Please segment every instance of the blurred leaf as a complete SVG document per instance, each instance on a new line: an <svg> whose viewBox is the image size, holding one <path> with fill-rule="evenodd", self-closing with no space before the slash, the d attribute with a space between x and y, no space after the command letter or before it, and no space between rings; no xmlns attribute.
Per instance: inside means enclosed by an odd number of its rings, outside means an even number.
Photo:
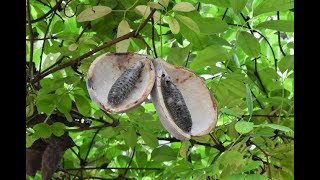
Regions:
<svg viewBox="0 0 320 180"><path fill-rule="evenodd" d="M287 70L289 71L293 69L294 67L294 56L292 55L288 55L284 57L283 57L278 64L279 69L283 72Z"/></svg>
<svg viewBox="0 0 320 180"><path fill-rule="evenodd" d="M38 96L37 97L36 103L37 109L39 112L43 112L47 114L51 113L56 107L56 105L57 104L53 103L56 98L56 95L54 94L46 94L48 95Z"/></svg>
<svg viewBox="0 0 320 180"><path fill-rule="evenodd" d="M159 0L159 3L165 7L167 7L169 3L169 0Z"/></svg>
<svg viewBox="0 0 320 180"><path fill-rule="evenodd" d="M123 20L119 23L117 33L117 37L120 37L130 32L130 27L127 21L125 19ZM121 41L117 43L116 44L116 52L127 52L128 48L130 44L130 39L126 39Z"/></svg>
<svg viewBox="0 0 320 180"><path fill-rule="evenodd" d="M200 30L196 22L195 22L190 18L186 16L178 15L175 16L175 17L184 24L190 29L195 32L198 33L200 33Z"/></svg>
<svg viewBox="0 0 320 180"><path fill-rule="evenodd" d="M260 45L258 41L253 35L249 33L244 31L240 31L238 34L237 39L237 46L238 46L249 56L254 57L258 57L260 53Z"/></svg>
<svg viewBox="0 0 320 180"><path fill-rule="evenodd" d="M189 45L183 48L177 47L170 48L169 54L168 55L168 59L173 61L174 63L175 64L180 66L184 66L186 62L187 57L191 49L191 45Z"/></svg>
<svg viewBox="0 0 320 180"><path fill-rule="evenodd" d="M126 143L130 148L134 148L137 143L137 137L135 129L132 127L128 127L127 130L123 130L122 129L121 134L124 139Z"/></svg>
<svg viewBox="0 0 320 180"><path fill-rule="evenodd" d="M58 97L54 99L54 101L58 110L63 113L69 113L71 109L72 103L70 98L68 94L61 94L56 96Z"/></svg>
<svg viewBox="0 0 320 180"><path fill-rule="evenodd" d="M261 23L256 26L256 28L263 28L275 30L285 32L293 32L294 30L294 23L293 21L283 20L269 20L271 21L266 21Z"/></svg>
<svg viewBox="0 0 320 180"><path fill-rule="evenodd" d="M162 146L153 150L151 154L151 158L155 161L161 162L165 161L169 161L174 160L177 158L177 153L175 152L169 147L165 145Z"/></svg>
<svg viewBox="0 0 320 180"><path fill-rule="evenodd" d="M188 2L180 2L176 4L175 5L172 9L174 11L188 12L191 11L195 10L194 6L190 3Z"/></svg>
<svg viewBox="0 0 320 180"><path fill-rule="evenodd" d="M159 4L155 2L148 2L147 5L151 8L157 9L164 10L164 7Z"/></svg>
<svg viewBox="0 0 320 180"><path fill-rule="evenodd" d="M236 131L242 134L244 134L248 133L253 130L253 128L254 124L251 122L249 122L241 120L242 121L238 121L235 125L235 127Z"/></svg>
<svg viewBox="0 0 320 180"><path fill-rule="evenodd" d="M177 20L173 17L169 16L168 19L168 23L171 30L173 34L175 34L179 33L180 29L180 26Z"/></svg>
<svg viewBox="0 0 320 180"><path fill-rule="evenodd" d="M278 11L287 10L293 8L294 8L294 1L292 0L268 0L266 1L262 1L253 11L253 16L256 16L265 13L274 11L274 12Z"/></svg>
<svg viewBox="0 0 320 180"><path fill-rule="evenodd" d="M104 6L94 6L89 8L88 8L80 13L77 17L77 21L79 22L92 21L99 18L104 16L112 12L112 9L110 7Z"/></svg>
<svg viewBox="0 0 320 180"><path fill-rule="evenodd" d="M91 108L90 103L87 99L82 96L78 95L75 94L74 96L75 100L75 103L77 108L80 113L86 117L87 117L91 114L90 113Z"/></svg>
<svg viewBox="0 0 320 180"><path fill-rule="evenodd" d="M35 132L35 134L37 137L44 138L49 138L51 136L52 132L50 126L46 123L38 123L40 124L36 124L33 128Z"/></svg>
<svg viewBox="0 0 320 180"><path fill-rule="evenodd" d="M245 6L246 5L248 0L229 0L232 8L233 9L235 14L239 14Z"/></svg>
<svg viewBox="0 0 320 180"><path fill-rule="evenodd" d="M60 137L58 136L62 136L64 133L65 128L66 128L65 124L64 124L60 122L55 122L54 124L50 125L51 130L54 135Z"/></svg>
<svg viewBox="0 0 320 180"><path fill-rule="evenodd" d="M293 130L288 127L276 124L262 124L258 126L264 127L268 127L279 130L286 132L292 132Z"/></svg>
<svg viewBox="0 0 320 180"><path fill-rule="evenodd" d="M150 146L151 148L155 148L159 145L157 137L153 134L149 132L141 130L138 132L140 133L142 138L146 144Z"/></svg>
<svg viewBox="0 0 320 180"><path fill-rule="evenodd" d="M198 52L197 56L192 62L190 66L191 69L195 70L199 68L202 68L209 65L215 65L216 62L226 60L230 58L228 53L225 48L216 45L212 45L210 46L209 46L203 50Z"/></svg>

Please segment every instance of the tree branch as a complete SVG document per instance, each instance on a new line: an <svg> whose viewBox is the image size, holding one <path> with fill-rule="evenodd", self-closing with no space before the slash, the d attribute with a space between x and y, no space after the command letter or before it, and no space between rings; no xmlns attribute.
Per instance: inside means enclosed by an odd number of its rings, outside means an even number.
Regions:
<svg viewBox="0 0 320 180"><path fill-rule="evenodd" d="M63 0L59 0L56 5L45 14L42 16L34 20L28 19L30 20L26 21L26 23L30 23L28 22L33 23L38 22L44 19L49 16L52 12L56 11L57 9L61 7L61 2L62 4Z"/></svg>
<svg viewBox="0 0 320 180"><path fill-rule="evenodd" d="M191 49L188 53L185 65L185 67L187 67L190 57L191 51Z"/></svg>
<svg viewBox="0 0 320 180"><path fill-rule="evenodd" d="M127 39L131 37L137 37L137 36L142 29L144 28L148 21L154 13L156 10L157 9L153 9L147 18L137 30L131 32L112 40L80 56L79 57L67 62L64 64L62 64L62 65L52 69L50 71L43 73L38 77L40 78L33 79L32 82L34 83L38 81L44 77L48 75L64 68L72 65L79 62L88 57L99 51L104 49L121 41Z"/></svg>
<svg viewBox="0 0 320 180"><path fill-rule="evenodd" d="M286 55L282 47L281 42L280 35L280 31L277 31L278 35L278 42L280 50L283 56L287 56ZM280 13L281 12L277 11L277 19L280 20Z"/></svg>
<svg viewBox="0 0 320 180"><path fill-rule="evenodd" d="M124 171L123 173L123 177L125 177L127 173L127 172L129 169L132 162L133 158L135 154L135 148L134 146L133 152L127 167Z"/></svg>
<svg viewBox="0 0 320 180"><path fill-rule="evenodd" d="M268 169L269 169L268 174L269 178L272 180L271 167L270 166L269 157L268 153L261 148L261 147L254 143L255 142L250 141L251 143L252 144L256 146L265 156L267 161Z"/></svg>
<svg viewBox="0 0 320 180"><path fill-rule="evenodd" d="M54 39L58 39L59 38L55 36L52 36L43 38L32 39L35 40L35 41L42 40ZM31 39L27 39L25 40L30 41Z"/></svg>

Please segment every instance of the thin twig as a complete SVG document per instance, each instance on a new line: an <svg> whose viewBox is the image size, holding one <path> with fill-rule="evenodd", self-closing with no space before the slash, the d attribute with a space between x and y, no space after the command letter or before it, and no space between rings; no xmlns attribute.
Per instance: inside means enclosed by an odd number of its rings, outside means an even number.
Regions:
<svg viewBox="0 0 320 180"><path fill-rule="evenodd" d="M99 132L101 129L101 128L97 130L91 140L90 145L89 143L89 148L86 155L84 159L84 161L87 161L88 156L92 148L94 141L94 140L96 136Z"/></svg>
<svg viewBox="0 0 320 180"><path fill-rule="evenodd" d="M28 23L29 30L30 44L30 49L29 66L29 76L30 78L28 79L32 80L33 76L33 51L34 45L33 47L34 40L34 36L32 28L32 24L31 23ZM27 13L28 21L30 22L31 20L31 15L30 4L30 0L27 0Z"/></svg>
<svg viewBox="0 0 320 180"><path fill-rule="evenodd" d="M124 171L123 173L123 177L125 177L127 173L127 172L129 169L132 162L133 158L135 154L135 148L134 146L133 152L127 167Z"/></svg>
<svg viewBox="0 0 320 180"><path fill-rule="evenodd" d="M257 60L255 58L255 67L254 74L257 78L259 83L260 84L263 91L266 95L267 99L268 97L268 95L263 83L262 82L261 78L258 72Z"/></svg>
<svg viewBox="0 0 320 180"><path fill-rule="evenodd" d="M229 8L226 8L226 9L223 15L222 20L223 21L227 13Z"/></svg>
<svg viewBox="0 0 320 180"><path fill-rule="evenodd" d="M158 58L157 51L156 53L155 40L155 30L154 23L154 19L155 18L151 17L152 29L152 44L155 58Z"/></svg>
<svg viewBox="0 0 320 180"><path fill-rule="evenodd" d="M253 142L250 143L254 145L265 155L267 161L268 169L269 169L268 174L269 178L272 180L271 167L270 168L269 156L267 152L265 151L259 146Z"/></svg>
<svg viewBox="0 0 320 180"><path fill-rule="evenodd" d="M42 57L44 52L46 40L43 41L41 52L40 55L39 71L40 72L41 72L42 62L43 58ZM52 22L55 15L55 10L50 20L49 19L49 23L45 32L44 37L44 38L47 37L48 31L49 33L50 26ZM40 73L39 74L40 76Z"/></svg>
<svg viewBox="0 0 320 180"><path fill-rule="evenodd" d="M190 57L191 51L191 49L188 53L185 65L185 67L187 67Z"/></svg>
<svg viewBox="0 0 320 180"><path fill-rule="evenodd" d="M137 37L137 36L139 33L145 26L148 22L148 21L154 13L157 10L155 9L151 11L151 12L147 18L137 30L131 32L112 40L80 56L63 64L62 65L52 69L50 71L43 73L37 78L32 80L32 83L34 83L38 81L44 77L48 75L64 68L72 65L79 62L88 57L94 54L99 51L104 49L121 41L127 39L131 37Z"/></svg>
<svg viewBox="0 0 320 180"><path fill-rule="evenodd" d="M277 31L278 35L278 42L280 50L283 56L287 56L286 55L282 47L281 42L280 35L280 31ZM280 13L281 12L277 11L277 20L280 20Z"/></svg>
<svg viewBox="0 0 320 180"><path fill-rule="evenodd" d="M136 38L142 41L142 43L146 46L147 50L147 54L150 55L151 48L147 43L143 37L139 34L138 35Z"/></svg>
<svg viewBox="0 0 320 180"><path fill-rule="evenodd" d="M68 56L62 56L61 58L57 60L57 61L47 68L40 73L43 73L49 70L58 64L60 64L63 60L63 59L67 57Z"/></svg>
<svg viewBox="0 0 320 180"><path fill-rule="evenodd" d="M38 22L44 19L50 15L51 13L55 11L59 8L60 8L61 4L63 1L64 0L59 0L56 5L45 14L42 16L34 20L28 20L27 23L29 22L32 23Z"/></svg>
<svg viewBox="0 0 320 180"><path fill-rule="evenodd" d="M48 8L52 8L50 4L49 5L45 3L40 0L35 0L45 6L50 7Z"/></svg>

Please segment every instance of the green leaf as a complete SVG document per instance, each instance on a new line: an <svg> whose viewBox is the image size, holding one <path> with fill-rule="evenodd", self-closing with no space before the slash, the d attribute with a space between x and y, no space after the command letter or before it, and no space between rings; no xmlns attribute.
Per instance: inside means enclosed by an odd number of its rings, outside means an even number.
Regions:
<svg viewBox="0 0 320 180"><path fill-rule="evenodd" d="M44 138L49 138L51 136L52 132L50 126L46 123L38 123L40 124L36 124L33 128L35 132L35 136L37 137Z"/></svg>
<svg viewBox="0 0 320 180"><path fill-rule="evenodd" d="M109 126L109 127L104 128L99 132L103 138L108 139L113 137L116 133L116 132L113 127Z"/></svg>
<svg viewBox="0 0 320 180"><path fill-rule="evenodd" d="M39 112L43 112L47 114L53 113L51 112L56 108L56 104L54 102L53 104L55 97L56 99L56 95L54 94L45 94L47 95L37 96L36 104L37 108L37 109Z"/></svg>
<svg viewBox="0 0 320 180"><path fill-rule="evenodd" d="M123 130L122 129L121 134L124 139L126 143L130 148L134 148L137 143L137 138L136 131L133 127L129 127L127 130Z"/></svg>
<svg viewBox="0 0 320 180"><path fill-rule="evenodd" d="M71 109L72 103L72 102L68 94L64 93L66 94L57 95L57 98L54 99L54 101L56 105L58 110L63 113L69 113Z"/></svg>
<svg viewBox="0 0 320 180"><path fill-rule="evenodd" d="M260 161L249 161L243 168L243 172L245 172L253 170L257 168L261 165L262 165L264 164Z"/></svg>
<svg viewBox="0 0 320 180"><path fill-rule="evenodd" d="M180 151L179 151L181 156L186 159L187 159L188 156L190 152L189 149L191 145L192 144L188 141L190 140L184 140L186 141L182 141L180 149Z"/></svg>
<svg viewBox="0 0 320 180"><path fill-rule="evenodd" d="M279 130L286 132L293 132L293 130L288 127L276 124L262 124L258 126L264 127L268 127Z"/></svg>
<svg viewBox="0 0 320 180"><path fill-rule="evenodd" d="M247 180L245 179L246 175L247 174L233 174L235 175L230 175L223 178L221 179L224 180Z"/></svg>
<svg viewBox="0 0 320 180"><path fill-rule="evenodd" d="M284 57L283 57L278 64L279 69L283 72L285 72L287 70L289 71L293 69L294 67L294 56L292 55L288 55Z"/></svg>
<svg viewBox="0 0 320 180"><path fill-rule="evenodd" d="M194 11L195 9L195 8L191 3L187 2L180 2L176 4L172 9L174 11L187 12Z"/></svg>
<svg viewBox="0 0 320 180"><path fill-rule="evenodd" d="M207 17L205 18L201 18L197 23L200 29L200 33L203 34L210 35L218 33L221 33L229 29L229 28L226 22L216 18L211 18Z"/></svg>
<svg viewBox="0 0 320 180"><path fill-rule="evenodd" d="M231 6L230 3L230 1L228 0L199 0L199 2L208 4L212 4L217 6L227 8Z"/></svg>
<svg viewBox="0 0 320 180"><path fill-rule="evenodd" d="M151 148L155 148L159 145L157 137L153 134L149 132L141 130L138 132L140 133L142 138L146 144L150 146Z"/></svg>
<svg viewBox="0 0 320 180"><path fill-rule="evenodd" d="M273 12L291 9L294 8L294 0L267 0L263 1L255 8L253 12L253 16L256 16L265 13L269 12Z"/></svg>
<svg viewBox="0 0 320 180"><path fill-rule="evenodd" d="M248 84L246 84L246 101L248 109L248 110L250 117L251 118L253 111L253 103L252 94L250 88Z"/></svg>
<svg viewBox="0 0 320 180"><path fill-rule="evenodd" d="M155 161L159 162L175 160L177 157L177 153L174 151L169 147L165 145L162 146L153 150L151 154L151 158Z"/></svg>
<svg viewBox="0 0 320 180"><path fill-rule="evenodd" d="M241 116L232 110L227 108L222 108L220 111L223 113L231 115L236 117L241 118Z"/></svg>
<svg viewBox="0 0 320 180"><path fill-rule="evenodd" d="M271 21L266 21L261 23L256 26L256 28L263 28L275 30L285 32L294 32L294 21L284 20L269 20Z"/></svg>
<svg viewBox="0 0 320 180"><path fill-rule="evenodd" d="M263 175L257 174L248 174L245 178L245 180L269 180L269 178Z"/></svg>
<svg viewBox="0 0 320 180"><path fill-rule="evenodd" d="M189 53L191 49L191 45L188 45L188 46L184 48L176 47L170 48L168 55L168 60L172 60L175 65L177 65L181 66L185 65L186 60Z"/></svg>
<svg viewBox="0 0 320 180"><path fill-rule="evenodd" d="M254 124L251 122L249 122L241 120L242 121L238 121L235 125L235 127L236 131L242 134L244 134L248 133L253 130L253 128Z"/></svg>
<svg viewBox="0 0 320 180"><path fill-rule="evenodd" d="M80 13L77 17L77 21L79 22L92 21L99 18L104 16L112 12L112 9L110 7L104 6L94 6L89 8L88 8Z"/></svg>
<svg viewBox="0 0 320 180"><path fill-rule="evenodd" d="M260 53L260 45L258 41L253 35L249 33L244 31L240 31L238 34L237 39L237 43L236 41L237 46L239 46L248 56L253 57L258 57Z"/></svg>
<svg viewBox="0 0 320 180"><path fill-rule="evenodd" d="M151 12L150 7L149 7L145 5L139 5L135 7L134 10L136 13L144 17L145 18L147 18L150 13Z"/></svg>
<svg viewBox="0 0 320 180"><path fill-rule="evenodd" d="M168 23L171 30L173 34L178 34L180 30L180 26L177 20L173 17L169 16L168 19Z"/></svg>
<svg viewBox="0 0 320 180"><path fill-rule="evenodd" d="M200 30L196 22L195 22L190 18L186 16L178 15L176 15L177 19L187 26L188 28L197 33L200 33Z"/></svg>
<svg viewBox="0 0 320 180"><path fill-rule="evenodd" d="M66 128L65 124L64 124L60 122L56 122L50 126L52 132L55 136L59 136L58 137L63 135L64 133L64 131Z"/></svg>
<svg viewBox="0 0 320 180"><path fill-rule="evenodd" d="M190 68L194 70L205 67L209 65L215 66L214 65L219 61L224 61L230 58L228 53L225 48L222 47L217 45L212 45L210 46L209 46L203 50L198 52L197 55L197 56L192 62L190 65Z"/></svg>
<svg viewBox="0 0 320 180"><path fill-rule="evenodd" d="M164 7L159 4L155 2L148 2L147 5L148 6L152 8L157 9L164 10Z"/></svg>
<svg viewBox="0 0 320 180"><path fill-rule="evenodd" d="M240 152L231 150L230 151L226 151L218 158L218 162L225 166L230 165L234 165L238 166L244 163L243 155Z"/></svg>
<svg viewBox="0 0 320 180"><path fill-rule="evenodd" d="M275 135L274 133L274 129L269 127L260 127L262 128L257 128L255 134L258 134L256 135L267 137L271 137Z"/></svg>
<svg viewBox="0 0 320 180"><path fill-rule="evenodd" d="M245 6L246 5L248 0L230 0L230 3L233 10L235 14L239 14Z"/></svg>
<svg viewBox="0 0 320 180"><path fill-rule="evenodd" d="M165 7L167 7L169 3L169 0L159 0L158 2Z"/></svg>
<svg viewBox="0 0 320 180"><path fill-rule="evenodd" d="M75 99L75 103L78 110L81 114L87 117L91 114L90 113L91 108L90 103L87 99L82 96L78 95L75 94L74 97Z"/></svg>
<svg viewBox="0 0 320 180"><path fill-rule="evenodd" d="M125 19L123 20L119 23L117 33L117 37L120 37L130 32L130 27L127 21ZM130 44L130 39L126 39L121 41L117 43L116 44L116 52L127 52L128 49Z"/></svg>

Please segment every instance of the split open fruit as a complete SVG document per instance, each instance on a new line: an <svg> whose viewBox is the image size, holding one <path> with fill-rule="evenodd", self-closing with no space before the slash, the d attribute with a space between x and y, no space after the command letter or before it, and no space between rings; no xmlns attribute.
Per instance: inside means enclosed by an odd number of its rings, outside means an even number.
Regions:
<svg viewBox="0 0 320 180"><path fill-rule="evenodd" d="M161 122L167 131L173 136L178 139L183 140L189 139L193 136L202 136L211 132L216 125L218 112L216 102L213 96L205 84L203 80L190 70L185 68L173 65L159 58L153 59L151 56L132 53L109 53L99 56L91 65L88 72L87 86L90 97L102 110L113 113L127 112L142 103L151 93L151 98L158 114ZM134 67L141 67L140 62L144 64L138 79L127 77L135 80L134 86L123 100L117 105L111 105L108 101L108 95L112 87L120 76L128 76L128 71ZM178 94L183 100L178 99L177 103L179 107L175 110L171 109L167 102L172 100L172 97L164 96L163 80L164 75L169 77L173 87ZM192 127L190 131L182 130L183 123L180 118L180 123L177 123L177 117L191 117L192 124L186 120L187 125ZM177 110L177 114L188 111L187 116L180 116L173 113ZM122 82L116 85L117 86L122 86ZM179 106L181 101L185 105ZM127 81L130 85L133 81ZM181 107L186 109L181 111Z"/></svg>

